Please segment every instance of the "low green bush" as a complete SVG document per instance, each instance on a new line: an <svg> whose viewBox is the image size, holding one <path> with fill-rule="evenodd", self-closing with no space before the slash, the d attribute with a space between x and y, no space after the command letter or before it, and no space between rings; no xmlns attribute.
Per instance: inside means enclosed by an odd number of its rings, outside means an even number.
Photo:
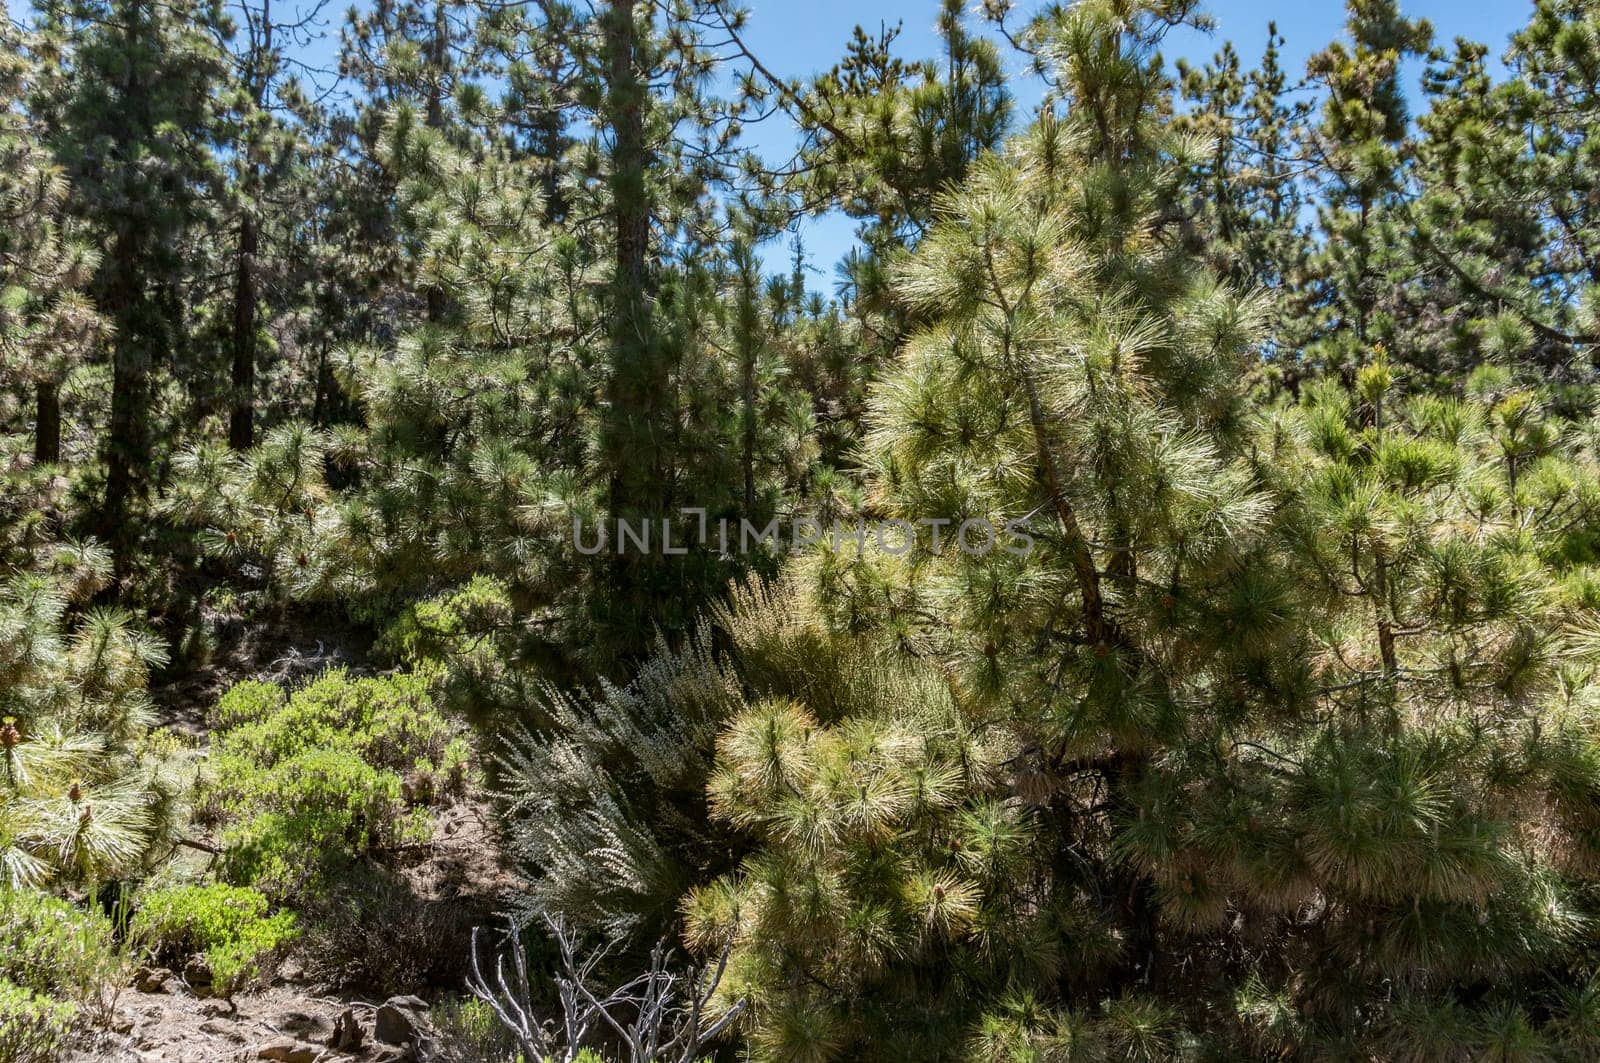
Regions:
<svg viewBox="0 0 1600 1063"><path fill-rule="evenodd" d="M215 753L219 760L235 759L266 769L309 750L334 750L352 753L373 766L401 772L455 773L454 786L464 782L467 745L438 710L430 694L432 675L426 671L367 678L352 678L342 669L333 669L288 696L273 684L254 682L239 683L222 696L213 714Z"/></svg>
<svg viewBox="0 0 1600 1063"><path fill-rule="evenodd" d="M75 1024L76 1008L70 1002L55 1000L0 977L0 1063L54 1063L67 1051Z"/></svg>
<svg viewBox="0 0 1600 1063"><path fill-rule="evenodd" d="M149 948L157 961L180 968L191 955L201 954L210 972L212 991L226 998L260 979L280 953L299 933L295 914L285 909L269 915L270 905L265 895L254 889L216 884L176 886L155 890L141 897L131 923L131 934Z"/></svg>
<svg viewBox="0 0 1600 1063"><path fill-rule="evenodd" d="M255 886L279 901L298 903L326 890L330 877L361 857L425 842L431 829L427 806L464 790L469 778L470 746L466 737L448 722L430 697L428 676L422 672L361 679L335 669L291 694L269 683L240 682L222 697L212 715L214 726L212 764L200 801L201 815L220 831L225 855L221 870L230 883Z"/></svg>
<svg viewBox="0 0 1600 1063"><path fill-rule="evenodd" d="M441 663L497 649L500 634L510 628L514 613L509 590L503 582L479 574L458 589L408 605L378 640L377 648L398 660L414 665L430 662Z"/></svg>
<svg viewBox="0 0 1600 1063"><path fill-rule="evenodd" d="M311 750L284 760L271 769L241 773L232 792L235 802L250 814L223 832L223 873L230 881L253 884L280 898L297 898L323 889L327 877L360 854L426 841L432 829L426 808L408 808L403 779L395 773L374 767L347 751Z"/></svg>
<svg viewBox="0 0 1600 1063"><path fill-rule="evenodd" d="M518 625L510 589L503 582L480 575L458 588L407 606L377 642L376 650L411 668L431 670L437 699L452 710L474 720L485 720L527 704L534 696L523 654L534 647L525 642L529 633Z"/></svg>
<svg viewBox="0 0 1600 1063"><path fill-rule="evenodd" d="M466 733L441 710L435 698L433 665L414 672L361 679L334 669L290 693L270 683L240 682L223 696L212 713L212 752L198 802L199 815L221 840L220 878L297 913L308 972L323 983L409 991L437 981L459 980L460 947L468 928L458 904L418 897L396 867L416 855L433 834L433 807L465 791L471 779L471 745Z"/></svg>
<svg viewBox="0 0 1600 1063"><path fill-rule="evenodd" d="M210 723L213 730L228 731L250 723L267 719L282 710L288 699L288 694L282 686L272 682L248 680L236 683L221 696L210 714Z"/></svg>
<svg viewBox="0 0 1600 1063"><path fill-rule="evenodd" d="M87 910L43 892L29 889L0 889L0 980L26 991L80 1002L96 994L117 970L111 922L98 912Z"/></svg>
<svg viewBox="0 0 1600 1063"><path fill-rule="evenodd" d="M488 1004L472 996L447 996L434 1003L429 1016L443 1051L443 1057L455 1063L524 1063L516 1040L501 1024ZM597 1055L591 1060L580 1056L584 1063L606 1063Z"/></svg>

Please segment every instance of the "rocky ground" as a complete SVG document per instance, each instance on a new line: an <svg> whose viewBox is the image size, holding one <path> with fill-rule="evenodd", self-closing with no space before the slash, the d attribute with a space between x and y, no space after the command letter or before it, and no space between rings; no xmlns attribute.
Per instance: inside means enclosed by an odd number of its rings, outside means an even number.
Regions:
<svg viewBox="0 0 1600 1063"><path fill-rule="evenodd" d="M182 972L141 968L115 1000L109 1027L87 1037L69 1056L66 1063L243 1063L261 1060L294 1063L439 1063L452 1059L435 1034L427 1001L413 996L372 999L350 994L330 994L306 977L300 959L292 957L277 970L270 987L225 1001L208 996L203 985L191 986ZM292 684L331 666L345 666L358 673L371 671L364 642L347 631L284 625L261 634L241 628L233 639L226 639L210 664L154 691L164 726L206 742L205 713L222 689L243 678L267 679ZM435 840L401 871L416 898L444 903L472 916L471 922L489 921L514 884L495 835L487 802L479 797L442 810L435 821Z"/></svg>
<svg viewBox="0 0 1600 1063"><path fill-rule="evenodd" d="M258 993L241 994L231 1003L198 997L175 982L153 993L131 988L117 1001L118 1022L70 1055L68 1063L227 1063L263 1060L285 1063L398 1063L431 1059L426 1004L416 997L394 998L390 1003L314 995L307 987L285 982Z"/></svg>
<svg viewBox="0 0 1600 1063"><path fill-rule="evenodd" d="M306 614L291 612L247 622L236 615L206 611L203 620L215 643L203 662L175 668L173 675L150 690L163 726L203 742L207 736L206 715L221 694L237 681L249 679L275 681L291 687L328 668L343 667L355 674L372 674L371 635L325 609Z"/></svg>
<svg viewBox="0 0 1600 1063"><path fill-rule="evenodd" d="M277 972L269 989L237 995L231 1003L208 996L203 986L192 987L181 972L142 968L116 999L111 1027L77 1048L65 1063L242 1063L264 1060L286 1063L442 1063L451 1058L433 1034L428 1002L414 996L374 999L355 994L328 994L305 977L301 961L292 957ZM419 896L451 900L488 918L514 882L501 859L483 805L468 802L443 811L437 823L438 839L425 858L405 872Z"/></svg>

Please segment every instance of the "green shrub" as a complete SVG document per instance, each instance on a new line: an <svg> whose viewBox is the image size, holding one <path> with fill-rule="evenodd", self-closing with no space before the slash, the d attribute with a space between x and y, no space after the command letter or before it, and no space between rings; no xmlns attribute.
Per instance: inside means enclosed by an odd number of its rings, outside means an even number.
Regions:
<svg viewBox="0 0 1600 1063"><path fill-rule="evenodd" d="M195 952L202 955L211 973L213 991L225 997L258 980L266 968L298 934L296 915L286 910L269 915L268 898L256 890L217 884L179 886L156 890L141 897L132 921L131 933L150 948L157 960L179 968Z"/></svg>
<svg viewBox="0 0 1600 1063"><path fill-rule="evenodd" d="M246 770L236 775L230 796L238 809L249 813L223 833L223 873L232 881L257 885L276 896L287 898L322 889L326 874L358 854L427 840L432 827L425 808L408 808L403 779L394 772L376 768L350 752L320 749L299 753L266 770Z"/></svg>
<svg viewBox="0 0 1600 1063"><path fill-rule="evenodd" d="M213 730L230 730L254 721L264 720L280 711L288 700L288 695L282 687L272 682L251 680L238 682L222 695L209 717Z"/></svg>
<svg viewBox="0 0 1600 1063"><path fill-rule="evenodd" d="M0 978L0 1063L52 1063L61 1057L69 1046L77 1009L69 1002L55 1000Z"/></svg>
<svg viewBox="0 0 1600 1063"><path fill-rule="evenodd" d="M223 696L214 712L212 770L202 793L202 816L221 830L224 850L223 874L231 882L259 887L275 898L298 903L327 888L328 877L362 855L426 841L430 822L425 806L466 787L470 750L468 739L446 721L429 694L429 676L419 673L361 679L335 669L289 695L269 683L241 682Z"/></svg>
<svg viewBox="0 0 1600 1063"><path fill-rule="evenodd" d="M522 643L524 632L515 622L515 610L508 586L497 580L479 575L458 589L409 605L385 631L375 648L410 667L434 669L436 697L451 709L475 720L491 719L503 711L525 705L535 696L528 686L529 669L513 665L527 647Z"/></svg>
<svg viewBox="0 0 1600 1063"><path fill-rule="evenodd" d="M509 589L500 581L479 574L459 589L409 605L378 640L377 648L399 660L415 665L429 662L442 663L494 648L494 635L508 627L513 615Z"/></svg>
<svg viewBox="0 0 1600 1063"><path fill-rule="evenodd" d="M24 889L0 890L0 980L26 991L80 1002L96 994L117 969L114 948L111 922L98 912L88 911L40 891Z"/></svg>
<svg viewBox="0 0 1600 1063"><path fill-rule="evenodd" d="M223 851L219 872L225 882L255 890L272 902L293 907L305 929L309 969L323 982L408 989L442 978L459 978L459 938L466 933L459 904L418 899L388 866L432 835L431 805L464 790L469 778L470 742L460 728L449 722L433 699L430 671L362 679L334 669L291 693L266 683L240 683L222 697L213 713L212 757L201 800L202 816L218 831Z"/></svg>
<svg viewBox="0 0 1600 1063"><path fill-rule="evenodd" d="M352 678L342 669L333 669L290 695L270 683L250 682L238 684L221 698L212 718L217 729L214 745L216 759L267 768L311 750L333 750L351 753L371 765L399 772L452 773L450 785L459 788L465 781L466 744L439 711L430 694L431 673L426 671L370 678Z"/></svg>
<svg viewBox="0 0 1600 1063"><path fill-rule="evenodd" d="M521 1058L515 1038L502 1026L487 1003L473 997L450 997L438 1001L428 1014L448 1058L458 1063L517 1063Z"/></svg>

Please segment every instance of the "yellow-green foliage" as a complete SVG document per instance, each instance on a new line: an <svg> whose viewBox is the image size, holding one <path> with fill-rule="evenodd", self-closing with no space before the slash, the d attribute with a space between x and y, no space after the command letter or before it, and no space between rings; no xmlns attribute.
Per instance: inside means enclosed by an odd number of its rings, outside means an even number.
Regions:
<svg viewBox="0 0 1600 1063"><path fill-rule="evenodd" d="M514 1037L503 1027L488 1004L474 997L448 997L438 1002L430 1009L429 1018L443 1044L455 1057L474 1063L516 1063L520 1058Z"/></svg>
<svg viewBox="0 0 1600 1063"><path fill-rule="evenodd" d="M113 947L113 926L104 916L34 889L0 887L0 1063L49 1063L65 1050L84 1010L98 1005L105 990L126 976Z"/></svg>
<svg viewBox="0 0 1600 1063"><path fill-rule="evenodd" d="M71 1004L38 994L0 978L0 1063L52 1063L61 1057L70 1045L76 1010Z"/></svg>
<svg viewBox="0 0 1600 1063"><path fill-rule="evenodd" d="M190 954L201 953L211 973L213 990L226 998L257 980L277 953L299 935L295 914L285 909L269 915L270 905L265 896L253 889L216 884L175 886L141 895L129 932L159 960L180 967Z"/></svg>
<svg viewBox="0 0 1600 1063"><path fill-rule="evenodd" d="M291 897L318 886L325 870L361 854L426 839L429 832L428 804L463 790L468 778L469 743L441 716L429 692L429 675L418 673L356 679L334 670L291 694L269 683L239 683L221 698L215 710L212 762L203 790L202 813L222 828L224 874L237 883L258 885L276 897Z"/></svg>
<svg viewBox="0 0 1600 1063"><path fill-rule="evenodd" d="M113 930L110 921L97 912L86 910L69 902L33 889L0 889L0 979L26 990L76 1003L95 994L110 976L116 961L112 950Z"/></svg>
<svg viewBox="0 0 1600 1063"><path fill-rule="evenodd" d="M408 667L437 669L439 698L451 708L480 716L526 704L532 695L522 687L528 676L522 671L508 667L516 651L517 626L509 587L502 581L478 575L456 590L411 604L385 631L376 647Z"/></svg>
<svg viewBox="0 0 1600 1063"><path fill-rule="evenodd" d="M415 664L458 659L487 643L492 649L494 630L509 623L513 612L508 589L503 582L483 576L476 576L463 586L447 594L422 600L407 607L385 632L378 647L398 658Z"/></svg>
<svg viewBox="0 0 1600 1063"><path fill-rule="evenodd" d="M1600 503L1595 424L1563 421L1537 374L1485 365L1456 394L1411 398L1382 348L1351 343L1348 377L1305 382L1292 406L1252 410L1241 384L1262 330L1259 301L1218 282L1161 219L1186 147L1170 135L1153 57L1167 5L1085 0L1051 10L1039 37L1070 103L973 166L898 278L919 325L871 390L863 463L874 512L906 521L1026 520L1033 549L972 554L923 530L903 556L822 545L795 568L815 581L795 612L825 621L773 659L802 661L735 715L717 743L709 810L750 842L738 870L690 893L688 936L706 955L732 945L726 993L747 993L753 1053L768 1060L950 1060L970 1042L978 1059L1110 1058L1550 1058L1589 1012L1557 996L1592 973L1600 842L1600 618L1586 613ZM881 674L868 698L834 693L858 679L827 643Z"/></svg>

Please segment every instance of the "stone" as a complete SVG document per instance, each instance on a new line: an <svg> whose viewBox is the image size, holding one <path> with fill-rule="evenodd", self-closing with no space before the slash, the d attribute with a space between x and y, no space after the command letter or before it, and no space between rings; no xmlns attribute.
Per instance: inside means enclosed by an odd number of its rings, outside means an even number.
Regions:
<svg viewBox="0 0 1600 1063"><path fill-rule="evenodd" d="M320 1053L320 1049L314 1045L294 1040L286 1039L265 1044L257 1051L257 1058L282 1063L315 1063Z"/></svg>
<svg viewBox="0 0 1600 1063"><path fill-rule="evenodd" d="M140 992L151 994L167 993L167 982L173 977L173 973L170 969L163 967L148 967L142 966L134 974L134 987Z"/></svg>
<svg viewBox="0 0 1600 1063"><path fill-rule="evenodd" d="M199 954L193 954L186 963L183 972L183 978L192 987L210 986L213 980L213 975L203 956Z"/></svg>
<svg viewBox="0 0 1600 1063"><path fill-rule="evenodd" d="M285 1009L274 1013L266 1020L269 1028L304 1041L323 1041L329 1034L332 1028L327 1018L319 1014L312 1014L296 1009Z"/></svg>
<svg viewBox="0 0 1600 1063"><path fill-rule="evenodd" d="M334 1025L333 1031L326 1042L328 1046L342 1053L355 1053L360 1051L364 1038L364 1031L353 1009L347 1007L339 1016Z"/></svg>
<svg viewBox="0 0 1600 1063"><path fill-rule="evenodd" d="M390 1044L407 1044L417 1041L425 1023L428 1004L420 998L413 996L396 996L390 998L378 1008L375 1017L375 1035L377 1040Z"/></svg>
<svg viewBox="0 0 1600 1063"><path fill-rule="evenodd" d="M418 1056L414 1046L408 1045L401 1047L391 1047L381 1050L379 1054L373 1057L372 1063L418 1063Z"/></svg>

